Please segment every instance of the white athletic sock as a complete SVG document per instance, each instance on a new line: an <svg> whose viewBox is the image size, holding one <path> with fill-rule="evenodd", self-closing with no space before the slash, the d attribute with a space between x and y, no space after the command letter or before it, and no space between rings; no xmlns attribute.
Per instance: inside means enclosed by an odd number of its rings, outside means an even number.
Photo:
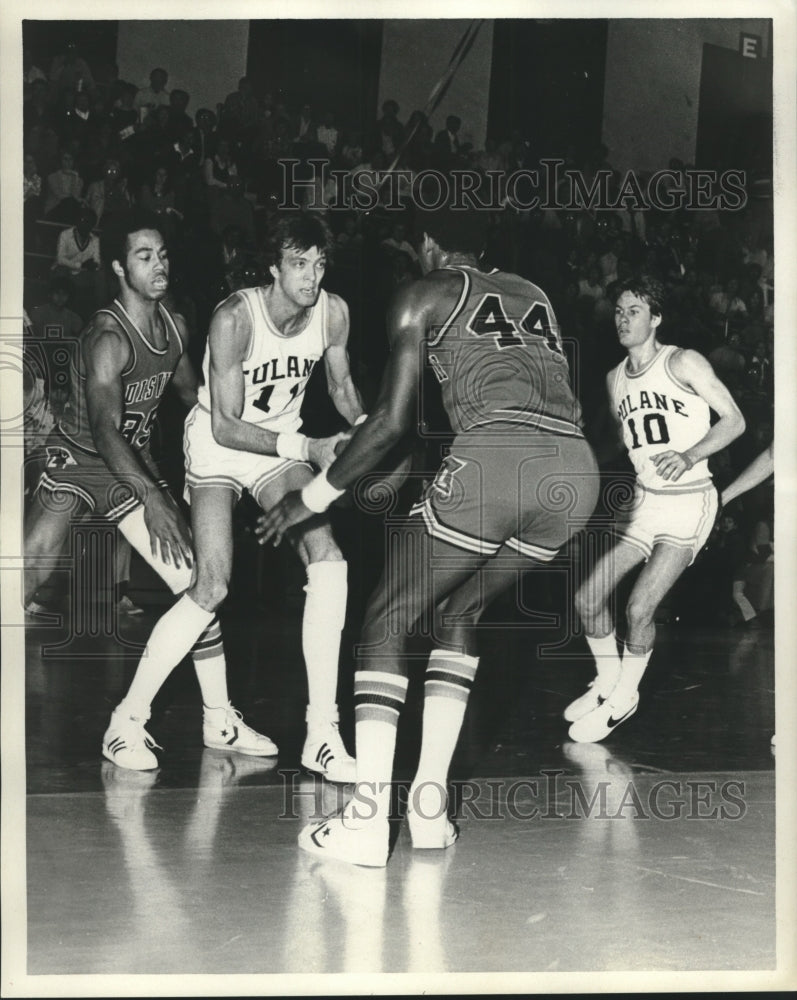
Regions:
<svg viewBox="0 0 797 1000"><path fill-rule="evenodd" d="M618 652L616 634L612 631L609 635L601 637L585 636L587 642L596 662L597 678L596 683L598 692L603 698L608 697L620 678L623 663Z"/></svg>
<svg viewBox="0 0 797 1000"><path fill-rule="evenodd" d="M626 642L622 659L622 669L621 674L613 693L612 701L616 700L623 702L630 700L638 688L651 656L652 648L643 653L632 652Z"/></svg>
<svg viewBox="0 0 797 1000"><path fill-rule="evenodd" d="M195 669L201 692L204 708L216 708L225 707L230 703L227 685L226 664L220 626L218 618L214 617L210 624L200 636L191 651Z"/></svg>
<svg viewBox="0 0 797 1000"><path fill-rule="evenodd" d="M174 606L162 616L153 629L124 702L130 708L143 715L147 715L153 699L171 672L189 652L197 639L214 617L214 613L204 610L186 594L178 600Z"/></svg>
<svg viewBox="0 0 797 1000"><path fill-rule="evenodd" d="M444 796L451 760L457 744L470 692L479 662L477 657L435 648L431 653L426 671L421 750L419 764L413 783L413 788L426 783L436 785Z"/></svg>
<svg viewBox="0 0 797 1000"><path fill-rule="evenodd" d="M308 725L337 719L337 698L338 664L342 629L345 622L347 595L347 563L343 561L320 561L307 566L307 584L304 589L306 594L302 626L302 644L308 683Z"/></svg>
<svg viewBox="0 0 797 1000"><path fill-rule="evenodd" d="M405 676L377 671L356 671L354 678L356 751L357 763L357 783L354 796L346 808L346 817L355 823L389 819L391 785L398 719L405 700L408 682Z"/></svg>

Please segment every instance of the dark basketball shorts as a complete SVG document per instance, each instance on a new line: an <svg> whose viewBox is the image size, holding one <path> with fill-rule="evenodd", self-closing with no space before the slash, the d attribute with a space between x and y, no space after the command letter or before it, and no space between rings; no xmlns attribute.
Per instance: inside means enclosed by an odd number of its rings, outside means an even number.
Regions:
<svg viewBox="0 0 797 1000"><path fill-rule="evenodd" d="M584 439L537 432L503 430L461 434L455 439L424 499L413 507L411 514L423 519L428 534L455 547L485 556L494 556L504 545L520 554L541 561L551 561L572 535L585 526L595 507L599 491L599 472L592 450Z"/></svg>
<svg viewBox="0 0 797 1000"><path fill-rule="evenodd" d="M74 514L90 512L102 515L117 523L143 504L140 497L153 479L159 489L167 490L167 486L147 448L137 452L140 461L152 478L148 480L142 470L141 478L129 477L126 481L111 474L103 459L84 450L55 431L48 438L44 446L45 457L44 468L36 488L43 504L54 511Z"/></svg>

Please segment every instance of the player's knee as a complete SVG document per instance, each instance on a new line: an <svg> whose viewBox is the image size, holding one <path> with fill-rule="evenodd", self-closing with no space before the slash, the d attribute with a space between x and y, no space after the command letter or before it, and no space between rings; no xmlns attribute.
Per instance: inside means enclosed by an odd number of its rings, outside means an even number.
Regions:
<svg viewBox="0 0 797 1000"><path fill-rule="evenodd" d="M214 573L204 573L199 571L196 581L190 592L191 599L207 611L216 611L226 598L228 591L228 580L225 575Z"/></svg>

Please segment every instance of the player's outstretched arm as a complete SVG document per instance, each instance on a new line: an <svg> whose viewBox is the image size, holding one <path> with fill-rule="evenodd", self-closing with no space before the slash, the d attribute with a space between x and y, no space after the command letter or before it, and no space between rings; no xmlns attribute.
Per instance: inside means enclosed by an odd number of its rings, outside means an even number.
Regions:
<svg viewBox="0 0 797 1000"><path fill-rule="evenodd" d="M324 355L324 359L329 395L338 412L352 425L364 412L362 400L351 376L349 357L347 348L349 333L349 314L347 305L340 297L330 294L328 298L329 308L328 346Z"/></svg>
<svg viewBox="0 0 797 1000"><path fill-rule="evenodd" d="M731 483L723 491L721 495L722 506L726 505L741 495L757 486L774 473L774 441Z"/></svg>
<svg viewBox="0 0 797 1000"><path fill-rule="evenodd" d="M376 402L366 420L360 424L343 452L327 471L327 479L336 489L343 490L353 485L364 474L375 468L377 464L411 427L416 416L420 376L421 354L430 306L430 289L422 282L416 282L399 291L388 309L387 326L391 350Z"/></svg>
<svg viewBox="0 0 797 1000"><path fill-rule="evenodd" d="M163 561L168 564L172 561L179 568L184 560L189 567L194 563L189 530L178 510L162 493L124 435L125 430L132 436L139 430L140 422L136 424L133 414L123 426L124 402L122 375L130 360L130 345L119 330L110 322L99 322L84 338L84 359L86 371L86 395L89 420L95 447L113 475L131 486L143 502L145 523L149 532L152 554L157 557L159 544Z"/></svg>
<svg viewBox="0 0 797 1000"><path fill-rule="evenodd" d="M693 350L685 349L674 353L671 364L672 371L678 380L686 384L702 397L719 418L702 439L683 452L665 451L651 457L657 469L657 474L669 481L676 481L696 463L721 450L742 434L745 428L745 420L730 392L716 375L710 363L699 353Z"/></svg>
<svg viewBox="0 0 797 1000"><path fill-rule="evenodd" d="M172 314L179 331L183 345L183 351L172 378L172 386L183 404L189 409L196 405L198 381L197 374L187 352L187 347L189 336L187 325L183 317L178 314Z"/></svg>

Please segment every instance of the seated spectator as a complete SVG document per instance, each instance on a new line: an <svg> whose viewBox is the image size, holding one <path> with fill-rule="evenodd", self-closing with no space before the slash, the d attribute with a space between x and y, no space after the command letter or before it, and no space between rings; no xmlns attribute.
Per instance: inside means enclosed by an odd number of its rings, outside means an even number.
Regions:
<svg viewBox="0 0 797 1000"><path fill-rule="evenodd" d="M153 109L148 116L140 131L136 159L139 163L163 161L167 156L171 156L176 141L172 136L170 128L171 108L164 104Z"/></svg>
<svg viewBox="0 0 797 1000"><path fill-rule="evenodd" d="M142 187L139 197L139 204L147 210L159 215L168 215L173 214L181 219L181 213L177 212L175 204L175 194L168 167L162 163L155 167L151 181Z"/></svg>
<svg viewBox="0 0 797 1000"><path fill-rule="evenodd" d="M406 240L407 230L404 222L399 221L393 224L390 236L383 240L381 245L387 249L395 253L399 253L407 256L414 266L418 264L418 257L416 252L410 242Z"/></svg>
<svg viewBox="0 0 797 1000"><path fill-rule="evenodd" d="M140 121L144 121L154 108L164 105L169 105L170 93L166 88L168 80L168 74L163 68L154 68L149 75L150 85L139 90L134 101L134 106L139 113Z"/></svg>
<svg viewBox="0 0 797 1000"><path fill-rule="evenodd" d="M243 136L251 136L257 127L259 118L259 105L250 79L246 75L239 80L237 90L227 95L223 104L221 129L228 138Z"/></svg>
<svg viewBox="0 0 797 1000"><path fill-rule="evenodd" d="M498 149L498 145L496 141L493 137L487 137L484 150L477 153L474 162L477 170L485 174L489 171L496 172L503 172L505 168L505 162L501 154Z"/></svg>
<svg viewBox="0 0 797 1000"><path fill-rule="evenodd" d="M198 157L200 163L204 165L205 161L212 158L216 150L217 141L216 126L216 115L207 108L200 108L197 112L195 117L196 125L191 135L192 145Z"/></svg>
<svg viewBox="0 0 797 1000"><path fill-rule="evenodd" d="M359 230L356 215L352 212L348 212L343 218L342 223L342 227L336 238L336 245L342 249L348 251L356 249L362 246L363 239L362 234Z"/></svg>
<svg viewBox="0 0 797 1000"><path fill-rule="evenodd" d="M248 244L253 246L255 237L253 204L245 196L243 179L236 175L231 175L228 180L227 186L213 202L211 209L210 226L213 231L219 235L232 228L239 230Z"/></svg>
<svg viewBox="0 0 797 1000"><path fill-rule="evenodd" d="M460 140L458 135L461 125L461 119L455 115L449 115L446 119L446 126L436 134L434 142L434 151L437 162L442 166L450 165L458 160L460 151Z"/></svg>
<svg viewBox="0 0 797 1000"><path fill-rule="evenodd" d="M193 121L187 113L187 108L190 101L190 95L184 90L176 88L171 91L169 102L169 133L172 141L176 141L179 135L186 130L193 130Z"/></svg>
<svg viewBox="0 0 797 1000"><path fill-rule="evenodd" d="M338 129L335 124L335 117L333 112L327 111L323 116L321 124L318 125L316 133L318 143L324 146L327 154L331 159L336 156L338 149L340 136Z"/></svg>
<svg viewBox="0 0 797 1000"><path fill-rule="evenodd" d="M142 127L139 123L138 114L134 107L134 101L138 89L132 84L122 82L119 91L119 97L107 116L107 126L109 134L108 150L111 156L117 157L124 167L131 167L138 158L138 136Z"/></svg>
<svg viewBox="0 0 797 1000"><path fill-rule="evenodd" d="M341 156L344 166L350 169L362 161L363 156L362 133L358 131L351 131L345 137L341 150Z"/></svg>
<svg viewBox="0 0 797 1000"><path fill-rule="evenodd" d="M396 101L389 99L382 104L382 117L375 123L373 145L390 161L400 147L405 134L404 125L399 121L398 116L400 108ZM369 140L369 146L373 144Z"/></svg>
<svg viewBox="0 0 797 1000"><path fill-rule="evenodd" d="M605 290L601 280L600 270L597 265L593 265L588 268L586 275L579 280L578 287L579 297L595 300L602 298L605 294Z"/></svg>
<svg viewBox="0 0 797 1000"><path fill-rule="evenodd" d="M316 123L312 112L312 108L309 103L305 103L302 107L296 120L294 123L292 139L293 143L300 146L304 144L316 141Z"/></svg>
<svg viewBox="0 0 797 1000"><path fill-rule="evenodd" d="M56 273L75 275L85 270L97 270L100 266L100 244L98 236L92 232L97 222L97 217L91 209L82 207L76 225L62 231L58 238L56 256L53 267Z"/></svg>
<svg viewBox="0 0 797 1000"><path fill-rule="evenodd" d="M127 187L127 179L123 176L119 161L110 158L104 165L102 178L89 185L86 199L89 207L95 215L98 223L129 208L131 200Z"/></svg>
<svg viewBox="0 0 797 1000"><path fill-rule="evenodd" d="M231 145L228 139L221 138L218 143L216 152L205 160L203 168L205 183L210 188L221 190L225 190L231 178L238 175L237 165L231 154Z"/></svg>
<svg viewBox="0 0 797 1000"><path fill-rule="evenodd" d="M51 88L54 95L59 93L66 89L76 90L87 90L92 93L95 85L93 76L88 64L79 53L77 46L74 42L68 42L63 53L55 56L52 62L49 75Z"/></svg>
<svg viewBox="0 0 797 1000"><path fill-rule="evenodd" d="M76 221L80 208L80 200L83 190L83 182L75 167L75 159L72 153L64 150L60 158L60 168L47 176L44 209L45 216L50 220L70 223Z"/></svg>
<svg viewBox="0 0 797 1000"><path fill-rule="evenodd" d="M746 358L741 349L741 341L738 333L732 333L727 342L713 349L708 355L708 359L716 371L719 378L732 390L738 389L741 384L743 375L747 366Z"/></svg>
<svg viewBox="0 0 797 1000"><path fill-rule="evenodd" d="M92 111L90 97L87 90L74 92L72 107L67 110L61 126L60 133L62 140L65 144L77 143L80 148L87 142L89 136L98 126L98 115Z"/></svg>
<svg viewBox="0 0 797 1000"><path fill-rule="evenodd" d="M100 244L98 236L92 232L96 222L96 216L90 208L83 207L75 226L65 230L59 235L56 258L52 268L55 276L65 276L70 279L76 310L84 321L95 311L103 294L104 284L101 269Z"/></svg>
<svg viewBox="0 0 797 1000"><path fill-rule="evenodd" d="M183 204L189 190L193 189L195 179L200 173L201 165L192 141L192 132L190 128L184 127L177 140L170 148L167 162L176 192L176 202L178 206Z"/></svg>
<svg viewBox="0 0 797 1000"><path fill-rule="evenodd" d="M414 110L408 119L405 134L411 136L406 152L408 161L414 170L425 169L434 159L433 141L434 135L433 130L424 112L420 110Z"/></svg>

